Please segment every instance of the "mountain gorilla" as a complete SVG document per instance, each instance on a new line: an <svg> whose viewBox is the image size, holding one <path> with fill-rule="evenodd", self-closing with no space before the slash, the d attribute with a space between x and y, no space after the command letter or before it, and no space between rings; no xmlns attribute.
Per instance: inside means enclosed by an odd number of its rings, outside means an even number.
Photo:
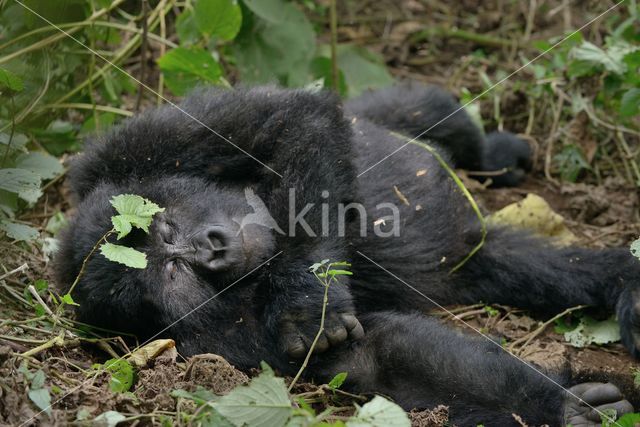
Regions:
<svg viewBox="0 0 640 427"><path fill-rule="evenodd" d="M479 222L464 196L435 158L421 147L405 143L400 134L414 136L433 126L421 139L437 146L454 166L476 171L505 169L506 173L493 180L498 185L515 185L531 161L528 145L508 132L483 136L450 95L438 88L406 84L365 95L342 106L335 95L269 87L198 91L177 107L167 106L146 112L90 143L70 168L69 181L78 203L77 213L63 237L57 260L58 282L68 289L90 250L111 225L111 196L124 193L140 194L167 209L155 217L149 234L135 231L121 243L146 252L150 266L142 270L126 268L97 254L90 258L74 294L81 321L150 338L160 335L174 338L182 354L218 353L242 370L256 367L262 359L287 376L296 372L319 327L324 290L308 267L322 259L352 262L353 277L330 287L325 328L305 375L308 380L326 381L340 371L348 371L347 388L352 391L385 393L406 409L449 405L451 421L459 425L513 425L515 412L531 425L597 425L599 409L614 408L620 414L633 410L614 385L597 383L574 384L560 375L543 374L504 351L492 340L460 333L423 314L438 304L499 303L552 314L583 303L616 311L624 342L636 357L640 340L640 265L626 249L557 248L520 231L492 228L483 247L453 274L449 272L477 245L481 237Z"/></svg>

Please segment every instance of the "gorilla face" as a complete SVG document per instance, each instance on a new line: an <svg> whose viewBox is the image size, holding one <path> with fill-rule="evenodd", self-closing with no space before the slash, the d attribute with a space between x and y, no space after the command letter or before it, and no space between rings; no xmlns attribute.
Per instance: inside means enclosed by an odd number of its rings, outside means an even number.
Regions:
<svg viewBox="0 0 640 427"><path fill-rule="evenodd" d="M67 266L66 271L59 271L60 282L68 285L72 283L90 250L111 228L111 218L116 212L109 202L114 195L130 193L138 194L165 208L164 212L155 215L148 234L137 228L120 241L112 234L106 239L110 242L134 248L146 254L148 262L147 269L134 269L108 260L97 250L89 259L75 293L83 303L79 308L82 317L101 327L104 319L122 319L119 323L124 330L131 331L133 321L135 333L155 332L164 325L170 323L250 271L274 253L274 240L269 228L255 225L240 226L240 220L250 211L241 188L221 187L203 180L166 177L156 181L119 186L103 184L94 189L78 207L76 216L62 239L63 245L60 256L74 262L60 263ZM207 310L215 311L215 304Z"/></svg>

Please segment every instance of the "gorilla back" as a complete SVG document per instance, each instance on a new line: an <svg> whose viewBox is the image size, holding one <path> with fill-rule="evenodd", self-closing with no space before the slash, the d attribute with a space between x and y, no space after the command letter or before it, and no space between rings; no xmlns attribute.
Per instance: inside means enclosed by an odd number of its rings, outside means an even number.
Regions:
<svg viewBox="0 0 640 427"><path fill-rule="evenodd" d="M510 133L482 135L450 95L437 88L401 85L351 101L344 108L332 94L268 88L200 91L185 100L178 108L164 107L144 113L89 144L69 171L69 182L78 203L77 214L65 232L56 262L58 283L67 289L79 272L84 258L102 235L111 228L111 196L124 193L140 194L166 208L153 222L149 233L132 233L123 243L146 253L150 265L144 270L129 269L97 255L90 258L74 294L80 319L88 323L136 334L143 339L162 335L175 339L182 354L218 353L243 370L257 366L262 359L284 374L295 374L319 328L324 290L307 268L321 259L352 261L352 278L330 288L325 327L305 375L321 382L344 370L349 373L346 386L355 391L386 393L407 409L449 404L454 424L512 425L514 412L531 424L579 424L600 420L592 406L615 409L622 413L633 409L614 385L594 383L574 385L567 378L553 377L516 359L489 338L464 336L421 314L439 304L493 302L549 313L584 303L618 311L625 343L637 355L634 324L638 324L633 298L640 267L626 250L556 249L529 235L506 229L491 229L483 247L454 274L448 274L480 240L480 229L474 214L445 171L429 153L400 139L397 134L430 128L444 117L450 117L420 137L434 144L453 165L481 170L506 170L498 185L516 185L531 161L527 145Z"/></svg>

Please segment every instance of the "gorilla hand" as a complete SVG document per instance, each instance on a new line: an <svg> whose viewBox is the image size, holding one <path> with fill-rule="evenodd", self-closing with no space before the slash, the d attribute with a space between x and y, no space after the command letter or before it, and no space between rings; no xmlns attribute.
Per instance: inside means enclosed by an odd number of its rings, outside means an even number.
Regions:
<svg viewBox="0 0 640 427"><path fill-rule="evenodd" d="M565 401L564 408L564 425L570 425L574 427L593 427L601 425L601 412L612 409L616 411L617 417L633 411L633 407L628 401L624 399L619 389L614 384L593 382L579 384L570 388Z"/></svg>

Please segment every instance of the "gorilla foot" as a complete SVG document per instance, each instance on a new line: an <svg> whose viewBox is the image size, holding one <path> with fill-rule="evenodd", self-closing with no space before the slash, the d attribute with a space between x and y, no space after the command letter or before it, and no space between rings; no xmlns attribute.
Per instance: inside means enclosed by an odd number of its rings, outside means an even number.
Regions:
<svg viewBox="0 0 640 427"><path fill-rule="evenodd" d="M592 382L590 383L584 383L573 386L568 390L574 395L568 394L566 400L564 407L564 425L570 425L574 427L593 427L601 425L601 413L607 410L615 409L617 417L633 411L633 407L622 395L619 389L611 383L602 383Z"/></svg>
<svg viewBox="0 0 640 427"><path fill-rule="evenodd" d="M326 314L324 329L318 340L313 352L323 352L333 346L337 346L349 338L355 340L362 338L365 334L362 326L354 314L346 313L340 313L332 312ZM284 341L286 350L291 357L298 358L304 357L308 352L320 326L318 322L314 329L308 327L309 322L305 319L294 319L289 316L282 321L281 332L281 336Z"/></svg>

